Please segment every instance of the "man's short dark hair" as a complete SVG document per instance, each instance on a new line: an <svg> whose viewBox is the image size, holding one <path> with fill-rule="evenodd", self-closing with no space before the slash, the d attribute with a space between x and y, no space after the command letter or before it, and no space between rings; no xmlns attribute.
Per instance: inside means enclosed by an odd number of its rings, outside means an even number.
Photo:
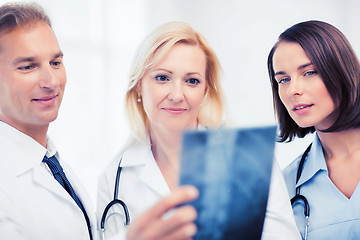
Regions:
<svg viewBox="0 0 360 240"><path fill-rule="evenodd" d="M10 31L19 26L23 26L29 24L33 22L42 21L49 25L51 28L51 23L49 17L45 13L43 9L39 4L33 3L8 3L0 7L0 32L5 31Z"/></svg>

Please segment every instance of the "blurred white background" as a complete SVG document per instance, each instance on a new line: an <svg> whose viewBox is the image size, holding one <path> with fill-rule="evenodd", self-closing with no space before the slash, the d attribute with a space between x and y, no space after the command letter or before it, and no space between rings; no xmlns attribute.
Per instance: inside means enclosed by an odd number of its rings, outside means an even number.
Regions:
<svg viewBox="0 0 360 240"><path fill-rule="evenodd" d="M275 124L272 101L271 89L267 73L267 56L280 33L297 22L314 19L326 21L338 27L348 38L356 52L360 56L360 0L257 0L92 0L37 0L45 9L52 20L53 26L65 56L68 81L64 98L59 117L50 127L50 135L58 147L62 156L72 167L87 188L95 205L98 176L119 150L129 134L128 127L124 113L124 97L126 89L128 72L136 49L141 40L155 27L165 22L177 20L188 22L206 38L217 54L222 64L224 72L223 84L230 111L238 126L254 126ZM299 139L289 144L276 144L276 157L282 168L303 152L312 136L305 139ZM8 2L0 0L0 3Z"/></svg>

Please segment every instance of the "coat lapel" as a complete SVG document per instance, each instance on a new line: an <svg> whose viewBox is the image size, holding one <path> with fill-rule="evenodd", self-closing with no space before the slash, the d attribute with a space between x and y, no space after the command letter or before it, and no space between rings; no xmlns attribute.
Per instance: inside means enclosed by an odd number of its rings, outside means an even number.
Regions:
<svg viewBox="0 0 360 240"><path fill-rule="evenodd" d="M170 194L170 190L154 158L151 150L151 146L149 142L145 143L141 143L137 143L132 145L128 147L128 148L124 153L122 158L121 167L137 167L142 169L139 172L139 179L146 185L152 189L156 192L161 196L166 196Z"/></svg>
<svg viewBox="0 0 360 240"><path fill-rule="evenodd" d="M140 175L140 178L143 183L147 185L162 196L163 197L164 197L170 194L170 190L154 158L153 157L152 153L151 152L151 156L148 157L148 160L143 170Z"/></svg>
<svg viewBox="0 0 360 240"><path fill-rule="evenodd" d="M97 228L95 211L94 211L91 199L86 190L78 179L73 172L66 163L62 162L61 161L61 165L62 165L66 175L77 195L80 199L90 220L93 235L94 237L95 231Z"/></svg>
<svg viewBox="0 0 360 240"><path fill-rule="evenodd" d="M72 205L73 201L76 207L77 206L74 201L71 197L61 185L57 181L45 168L45 167L39 164L39 165L33 167L33 178L34 182L38 184L40 186L46 189L50 192L57 195L57 197L59 197L71 203Z"/></svg>

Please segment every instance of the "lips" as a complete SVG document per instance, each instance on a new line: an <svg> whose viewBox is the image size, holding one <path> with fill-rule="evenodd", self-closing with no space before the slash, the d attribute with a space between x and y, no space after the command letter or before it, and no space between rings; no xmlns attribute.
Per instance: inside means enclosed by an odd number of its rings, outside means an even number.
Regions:
<svg viewBox="0 0 360 240"><path fill-rule="evenodd" d="M47 96L36 99L33 99L33 101L49 101L57 97L57 95L53 95L55 96Z"/></svg>
<svg viewBox="0 0 360 240"><path fill-rule="evenodd" d="M174 114L180 114L186 111L188 109L184 108L161 108L167 112Z"/></svg>
<svg viewBox="0 0 360 240"><path fill-rule="evenodd" d="M55 99L59 96L57 95L52 95L50 96L45 96L38 98L32 99L33 102L39 104L39 106L48 108L49 107L53 107L56 102L56 100Z"/></svg>
<svg viewBox="0 0 360 240"><path fill-rule="evenodd" d="M313 106L314 104L305 105L301 104L303 105L296 105L293 109L293 111L299 111L300 110L309 108Z"/></svg>

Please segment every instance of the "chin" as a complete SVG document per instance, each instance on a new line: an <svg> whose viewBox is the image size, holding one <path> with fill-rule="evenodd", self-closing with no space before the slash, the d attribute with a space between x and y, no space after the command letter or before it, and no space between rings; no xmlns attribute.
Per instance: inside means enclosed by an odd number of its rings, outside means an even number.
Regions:
<svg viewBox="0 0 360 240"><path fill-rule="evenodd" d="M314 125L302 125L298 124L298 126L301 128L305 128L303 129L307 128L314 127Z"/></svg>
<svg viewBox="0 0 360 240"><path fill-rule="evenodd" d="M179 123L175 124L170 124L166 126L166 129L171 132L177 132L182 133L184 131L189 129L190 128L186 127L186 125Z"/></svg>
<svg viewBox="0 0 360 240"><path fill-rule="evenodd" d="M45 118L39 119L39 122L41 122L45 124L49 124L57 119L58 114L57 113L55 114L49 114L46 116L43 117Z"/></svg>

